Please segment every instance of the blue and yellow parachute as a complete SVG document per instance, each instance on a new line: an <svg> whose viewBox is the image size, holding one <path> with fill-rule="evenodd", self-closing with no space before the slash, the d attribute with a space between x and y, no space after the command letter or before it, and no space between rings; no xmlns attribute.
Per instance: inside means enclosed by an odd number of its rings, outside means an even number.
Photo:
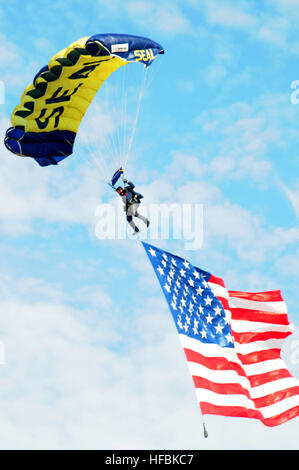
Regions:
<svg viewBox="0 0 299 470"><path fill-rule="evenodd" d="M72 153L76 135L82 119L88 107L105 80L120 67L131 62L139 62L148 67L158 54L164 54L163 46L147 38L122 34L98 34L93 36L80 39L55 55L46 66L39 71L30 85L24 91L21 98L21 102L14 110L11 117L12 126L6 131L5 140L5 146L16 155L34 158L41 166L56 165Z"/></svg>

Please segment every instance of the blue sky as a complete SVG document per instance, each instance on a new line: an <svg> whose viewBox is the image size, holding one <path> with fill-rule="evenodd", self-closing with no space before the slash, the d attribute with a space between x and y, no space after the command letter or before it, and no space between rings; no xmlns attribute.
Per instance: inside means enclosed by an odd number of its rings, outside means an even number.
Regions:
<svg viewBox="0 0 299 470"><path fill-rule="evenodd" d="M145 197L144 210L151 203L199 203L204 205L204 243L199 251L184 251L182 240L160 240L151 242L188 259L194 264L224 279L228 289L258 291L280 288L288 306L290 320L295 326L295 332L285 345L283 356L291 372L299 378L298 256L299 252L298 105L291 103L291 83L299 78L298 62L299 46L297 31L299 8L297 0L231 1L227 0L95 1L27 1L13 0L0 7L0 78L5 86L5 103L0 105L0 125L2 136L9 125L9 117L21 94L39 69L57 52L78 38L104 32L128 33L150 37L164 46L166 53L152 64L127 171ZM95 209L101 203L117 204L114 195L102 182L97 164L89 157L87 148L79 142L73 155L56 168L41 168L33 161L11 155L1 142L0 175L0 303L1 307L0 338L5 347L5 364L0 367L0 448L83 448L254 449L267 448L298 449L298 418L275 429L269 429L254 421L207 416L210 439L203 439L200 414L192 384L171 317L141 244L135 240L99 240L95 235ZM81 131L87 133L91 122L91 139L104 122L95 105Z"/></svg>

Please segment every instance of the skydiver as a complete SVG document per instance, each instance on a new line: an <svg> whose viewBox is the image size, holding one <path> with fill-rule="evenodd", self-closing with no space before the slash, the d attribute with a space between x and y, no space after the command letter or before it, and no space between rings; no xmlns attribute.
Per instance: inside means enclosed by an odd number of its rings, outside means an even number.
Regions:
<svg viewBox="0 0 299 470"><path fill-rule="evenodd" d="M134 189L135 185L131 182L129 182L124 178L125 187L123 189L120 185L116 190L116 191L122 198L124 205L124 212L126 212L126 218L129 224L134 230L133 235L135 235L139 232L139 228L135 224L133 221L133 217L139 218L145 223L147 227L149 227L150 221L142 215L138 213L138 208L140 204L143 197L140 193L135 192Z"/></svg>

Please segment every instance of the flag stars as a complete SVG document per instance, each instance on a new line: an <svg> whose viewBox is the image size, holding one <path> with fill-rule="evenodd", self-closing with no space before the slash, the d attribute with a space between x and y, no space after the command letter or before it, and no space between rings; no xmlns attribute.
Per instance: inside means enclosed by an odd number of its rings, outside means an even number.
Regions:
<svg viewBox="0 0 299 470"><path fill-rule="evenodd" d="M170 286L166 283L165 283L164 288L168 293L172 293L171 292Z"/></svg>
<svg viewBox="0 0 299 470"><path fill-rule="evenodd" d="M222 329L223 331L224 326L221 326L218 322L218 324L215 328L217 334L222 334Z"/></svg>
<svg viewBox="0 0 299 470"><path fill-rule="evenodd" d="M147 251L161 285L166 295L168 304L170 308L179 332L203 342L214 343L228 347L232 347L234 342L229 325L229 312L225 311L222 306L208 281L210 277L202 271L194 266L186 260L171 255L153 247L148 247Z"/></svg>
<svg viewBox="0 0 299 470"><path fill-rule="evenodd" d="M208 305L211 306L212 302L213 299L208 296L203 300L205 301L205 305L208 306Z"/></svg>
<svg viewBox="0 0 299 470"><path fill-rule="evenodd" d="M187 261L186 259L182 264L183 264L186 270L188 270L190 267L190 265Z"/></svg>
<svg viewBox="0 0 299 470"><path fill-rule="evenodd" d="M214 307L214 310L216 315L220 315L220 317L222 313L222 309L217 305L215 309Z"/></svg>
<svg viewBox="0 0 299 470"><path fill-rule="evenodd" d="M201 334L201 338L203 339L207 339L207 331L203 329L202 329L200 333Z"/></svg>
<svg viewBox="0 0 299 470"><path fill-rule="evenodd" d="M197 294L201 296L202 296L202 294L204 291L204 289L203 289L199 286L196 291Z"/></svg>
<svg viewBox="0 0 299 470"><path fill-rule="evenodd" d="M206 322L211 324L212 322L213 318L210 314L210 312L206 317Z"/></svg>
<svg viewBox="0 0 299 470"><path fill-rule="evenodd" d="M226 338L226 339L228 343L234 343L234 340L231 334L230 333L224 337Z"/></svg>
<svg viewBox="0 0 299 470"><path fill-rule="evenodd" d="M164 277L164 271L162 267L160 265L157 269L157 270L160 274L162 276L163 275Z"/></svg>
<svg viewBox="0 0 299 470"><path fill-rule="evenodd" d="M152 247L150 247L150 249L148 251L152 257L156 257L156 254L155 249L154 251Z"/></svg>

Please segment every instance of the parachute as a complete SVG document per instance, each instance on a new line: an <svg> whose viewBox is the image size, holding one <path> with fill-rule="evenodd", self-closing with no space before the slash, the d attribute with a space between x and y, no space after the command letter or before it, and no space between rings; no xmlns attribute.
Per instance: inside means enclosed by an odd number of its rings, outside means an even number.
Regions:
<svg viewBox="0 0 299 470"><path fill-rule="evenodd" d="M8 150L19 156L34 158L40 166L56 165L62 160L72 154L75 140L81 121L87 109L100 88L108 77L119 68L131 62L141 62L147 70L158 54L163 54L164 50L161 45L147 38L122 34L98 34L93 36L80 39L53 56L48 65L44 66L35 76L32 83L24 91L21 98L21 102L14 110L11 117L12 126L6 132L4 143Z"/></svg>

